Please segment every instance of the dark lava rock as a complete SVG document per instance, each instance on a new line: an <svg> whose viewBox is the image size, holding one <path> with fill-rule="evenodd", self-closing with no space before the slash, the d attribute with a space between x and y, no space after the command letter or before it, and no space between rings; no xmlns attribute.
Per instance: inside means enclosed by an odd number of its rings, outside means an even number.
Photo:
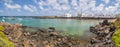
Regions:
<svg viewBox="0 0 120 47"><path fill-rule="evenodd" d="M91 47L115 47L115 46L111 38L116 28L111 24L109 24L111 23L107 21L109 20L105 20L101 23L103 24L100 24L94 27L90 27L90 32L94 33L95 35L96 33L96 37L94 37L89 41L91 45Z"/></svg>
<svg viewBox="0 0 120 47"><path fill-rule="evenodd" d="M80 39L70 37L72 36L67 36L63 34L61 34L58 32L56 32L54 27L50 27L47 29L42 29L31 27L23 26L19 27L15 26L13 28L12 23L11 25L10 23L11 27L9 27L6 25L8 24L2 23L5 24L5 28L6 27L4 32L9 32L9 33L5 35L14 43L15 47L114 47L114 42L113 44L110 37L113 32L109 32L106 36L104 33L104 32L106 29L106 27L102 29L100 29L97 27L98 28L94 27L90 27L90 32L94 33L95 35L96 33L96 37L92 37L94 38L88 41L90 42L85 42L80 40ZM103 23L104 25L108 25L109 24L108 21L105 20ZM114 29L112 26L110 31L114 31ZM13 29L10 28L12 27ZM100 28L102 28L101 26ZM14 29L16 30L13 30ZM102 36L103 35L105 36Z"/></svg>
<svg viewBox="0 0 120 47"><path fill-rule="evenodd" d="M55 29L56 28L52 27L47 28L51 30L51 31L55 31Z"/></svg>
<svg viewBox="0 0 120 47"><path fill-rule="evenodd" d="M102 26L103 26L107 25L108 27L109 23L107 19L102 22Z"/></svg>

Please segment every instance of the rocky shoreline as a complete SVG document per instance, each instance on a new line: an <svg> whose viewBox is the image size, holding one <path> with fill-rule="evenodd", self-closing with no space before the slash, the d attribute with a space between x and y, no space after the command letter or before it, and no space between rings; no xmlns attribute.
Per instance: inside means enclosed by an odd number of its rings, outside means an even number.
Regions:
<svg viewBox="0 0 120 47"><path fill-rule="evenodd" d="M111 27L109 27L107 28L106 23L104 26L100 26L104 28L102 29L100 29L99 26L91 27L90 26L90 31L95 34L96 34L96 37L94 37L87 41L85 39L84 41L77 38L73 38L71 37L58 32L57 33L54 27L50 27L47 29L43 29L32 27L23 26L20 24L15 24L13 25L9 23L5 22L0 22L0 25L4 27L6 29L3 31L4 33L11 42L13 42L14 46L15 47L115 47L113 41L111 39L111 35L112 35L114 31L112 32L108 32L106 36L104 33L106 33L106 30L111 31L107 29L110 28L112 27L110 25L107 25ZM100 33L98 30L99 28L101 31ZM103 34L104 36L101 35Z"/></svg>
<svg viewBox="0 0 120 47"><path fill-rule="evenodd" d="M101 23L100 23L94 27L90 27L90 32L91 32L97 35L98 36L94 37L90 40L91 44L96 44L97 46L98 47L115 47L115 45L112 39L112 37L116 29L116 28L112 22L108 22L108 20L105 20Z"/></svg>
<svg viewBox="0 0 120 47"><path fill-rule="evenodd" d="M66 36L57 32L56 32L54 28L44 29L35 28L31 27L23 26L20 24L15 24L13 25L9 23L3 22L1 22L0 25L4 27L6 29L3 31L8 38L9 40L13 42L15 47L69 47L74 46L72 47L77 46L78 47L82 44L80 44L80 40L78 39L71 38L70 36Z"/></svg>

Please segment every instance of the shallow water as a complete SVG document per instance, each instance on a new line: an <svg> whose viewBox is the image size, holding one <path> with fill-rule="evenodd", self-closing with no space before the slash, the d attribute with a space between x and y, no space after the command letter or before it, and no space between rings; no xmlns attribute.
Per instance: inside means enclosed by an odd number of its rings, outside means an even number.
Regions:
<svg viewBox="0 0 120 47"><path fill-rule="evenodd" d="M71 19L41 19L27 18L15 18L15 20L11 20L10 18L0 18L1 22L2 21L8 22L13 24L16 23L21 23L22 25L34 27L47 28L51 27L55 27L57 29L55 30L62 31L67 34L70 35L77 36L81 36L81 38L85 38L92 37L93 34L89 32L89 27L92 26L96 25L97 24L103 20L92 20L88 19L90 20L85 20Z"/></svg>

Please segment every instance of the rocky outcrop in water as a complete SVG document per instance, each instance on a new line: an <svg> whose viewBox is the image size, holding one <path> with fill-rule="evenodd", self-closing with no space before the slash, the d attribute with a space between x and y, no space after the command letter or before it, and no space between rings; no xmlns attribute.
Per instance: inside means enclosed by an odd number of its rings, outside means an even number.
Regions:
<svg viewBox="0 0 120 47"><path fill-rule="evenodd" d="M99 47L115 47L114 44L114 42L112 40L112 36L115 31L116 28L114 27L113 23L109 23L108 20L104 20L103 22L98 25L97 25L94 27L90 27L90 32L94 33L95 35L96 33L96 37L92 38L90 41L90 43L96 47L96 46Z"/></svg>

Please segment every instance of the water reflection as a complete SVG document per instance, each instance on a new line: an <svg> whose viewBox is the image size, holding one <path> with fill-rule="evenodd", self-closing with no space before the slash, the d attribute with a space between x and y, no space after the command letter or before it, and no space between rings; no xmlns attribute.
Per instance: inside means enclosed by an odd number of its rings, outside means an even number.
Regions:
<svg viewBox="0 0 120 47"><path fill-rule="evenodd" d="M15 20L9 20L8 18L4 18L6 22L12 23L12 24L16 23L20 23L26 26L37 27L43 28L54 27L59 31L63 31L68 34L71 35L79 36L90 37L92 34L88 31L90 26L96 25L97 24L103 20L85 20L71 19L38 19L24 18L15 18Z"/></svg>

